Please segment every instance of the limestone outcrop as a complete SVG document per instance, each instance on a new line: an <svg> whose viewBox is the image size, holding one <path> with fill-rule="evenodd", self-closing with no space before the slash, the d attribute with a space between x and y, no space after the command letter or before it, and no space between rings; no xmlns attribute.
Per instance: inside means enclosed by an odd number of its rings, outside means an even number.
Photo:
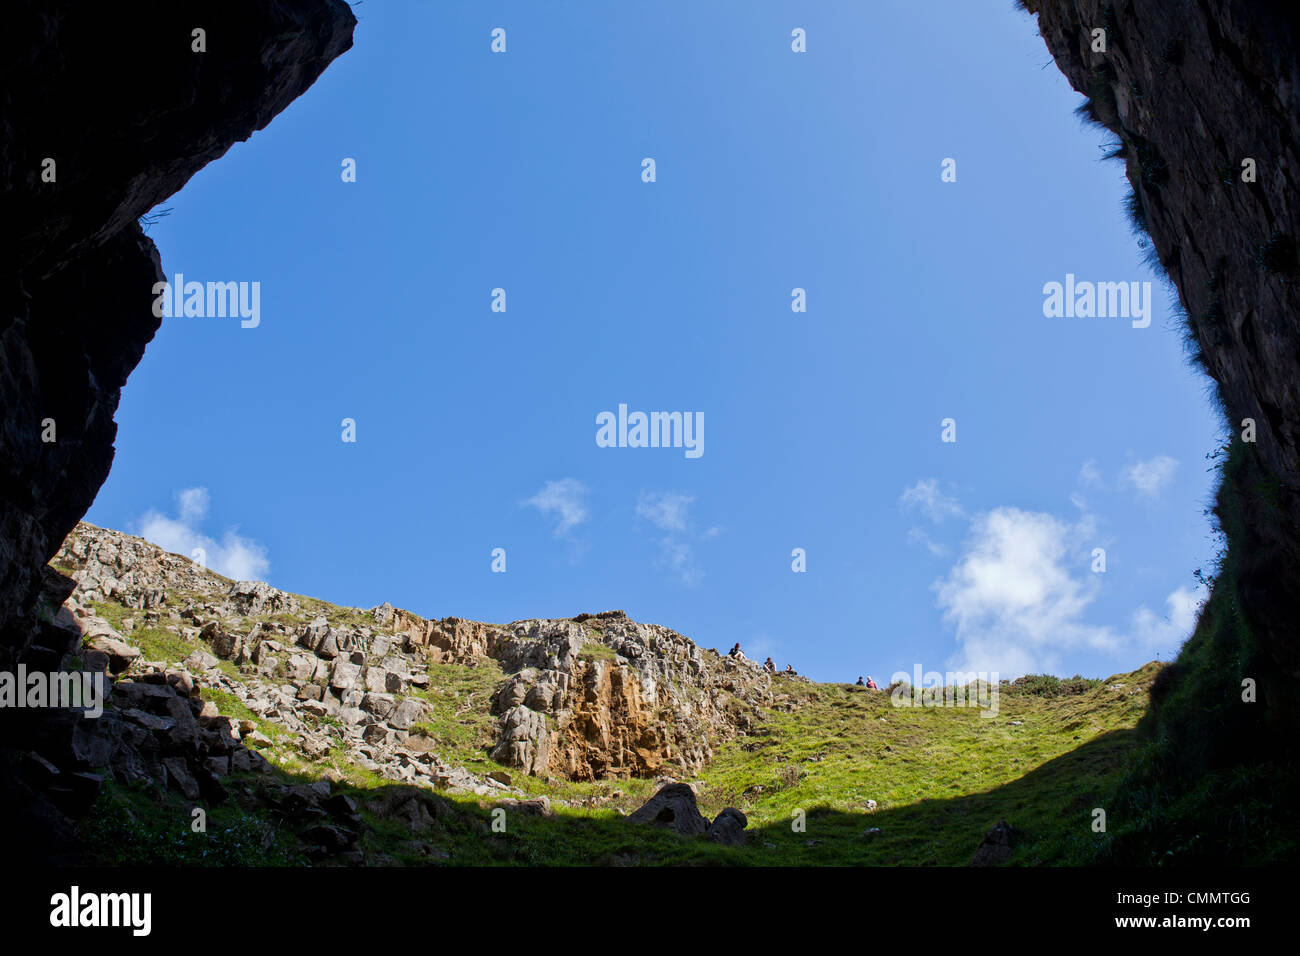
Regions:
<svg viewBox="0 0 1300 956"><path fill-rule="evenodd" d="M631 620L622 611L557 620L527 620L499 626L455 618L428 620L385 604L367 611L334 607L257 582L233 581L136 537L81 523L52 562L70 590L46 625L57 670L97 673L111 689L101 717L64 708L25 728L22 787L44 794L67 822L88 811L104 781L144 784L204 802L224 800L226 776L273 769L263 754L305 766L348 766L396 785L490 798L517 812L546 815L551 809L528 799L505 770L473 771L440 753L439 734L455 729L456 717L429 724L434 678L474 671L495 682L489 695L454 702L457 714L476 709L497 737L481 756L532 775L594 781L698 770L719 743L747 730L774 701L770 675L745 658L720 657L672 630ZM738 811L696 828L718 842L743 844L745 820ZM333 854L349 852L356 830L335 819L318 841Z"/></svg>

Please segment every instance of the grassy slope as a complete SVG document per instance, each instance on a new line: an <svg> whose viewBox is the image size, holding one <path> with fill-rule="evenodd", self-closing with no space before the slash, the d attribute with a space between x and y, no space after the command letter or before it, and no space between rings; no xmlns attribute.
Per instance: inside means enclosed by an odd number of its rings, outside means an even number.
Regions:
<svg viewBox="0 0 1300 956"><path fill-rule="evenodd" d="M334 769L359 801L371 827L360 844L369 862L483 864L683 863L761 865L964 864L989 828L1003 817L1024 832L1014 859L1022 863L1063 862L1094 858L1107 839L1091 832L1092 808L1106 806L1135 744L1133 729L1144 711L1154 664L1137 672L1053 698L1016 687L1002 692L997 716L989 720L970 709L893 707L887 692L777 678L779 689L800 700L794 713L770 713L761 733L725 744L698 780L701 808L710 818L724 806L739 806L750 818L751 843L745 848L719 847L628 824L620 815L638 807L656 788L652 780L628 780L582 783L538 779L511 771L515 787L557 801L555 818L542 820L511 815L506 835L490 831L491 803L466 796L444 797L446 809L431 832L415 835L383 815L381 808L400 787L351 764L338 750L324 761L308 762L295 752L292 738L269 721L256 720L273 744L265 753L278 767L276 782L310 780ZM86 828L98 862L169 862L243 864L303 862L299 821L284 819L244 795L268 782L248 775L229 781L234 800L213 811L208 834L191 833L186 802L145 790L110 786ZM495 720L488 713L489 698L504 676L494 661L474 665L430 665L429 716L417 729L430 737L442 758L478 773L500 768L487 756ZM159 630L137 629L128 636L155 659L180 660L199 644ZM204 692L224 714L251 718L238 700L219 691ZM120 624L123 610L104 604L100 612ZM329 608L340 619L355 611ZM802 810L803 829L791 825Z"/></svg>
<svg viewBox="0 0 1300 956"><path fill-rule="evenodd" d="M1081 861L1123 865L1210 864L1260 865L1294 860L1300 841L1300 824L1292 810L1300 798L1300 717L1294 697L1294 679L1284 673L1260 645L1239 606L1239 578L1246 563L1259 559L1251 553L1248 507L1254 511L1253 520L1285 521L1273 504L1273 490L1251 447L1234 440L1219 457L1222 477L1213 513L1226 541L1209 598L1192 636L1152 690L1152 707L1140 725L1140 746L1135 748L1123 779L1118 782L1115 803L1123 813L1111 839ZM1243 700L1243 680L1256 684L1256 701Z"/></svg>

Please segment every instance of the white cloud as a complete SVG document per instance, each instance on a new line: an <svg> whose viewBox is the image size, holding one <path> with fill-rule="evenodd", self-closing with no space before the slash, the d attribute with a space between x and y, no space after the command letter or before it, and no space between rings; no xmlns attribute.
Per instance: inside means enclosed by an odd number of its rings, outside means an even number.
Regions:
<svg viewBox="0 0 1300 956"><path fill-rule="evenodd" d="M1094 459L1088 459L1082 464L1078 478L1079 484L1085 487L1102 487L1104 484L1101 473Z"/></svg>
<svg viewBox="0 0 1300 956"><path fill-rule="evenodd" d="M545 516L556 518L555 535L562 536L587 519L588 514L584 501L588 490L585 485L575 479L567 478L554 481L548 481L537 494L520 504L534 507Z"/></svg>
<svg viewBox="0 0 1300 956"><path fill-rule="evenodd" d="M918 509L933 522L939 523L949 517L960 517L965 513L956 499L945 494L940 490L936 479L924 479L905 489L900 499L904 509Z"/></svg>
<svg viewBox="0 0 1300 956"><path fill-rule="evenodd" d="M946 556L949 552L948 547L935 541L922 529L918 527L911 527L908 533L908 539L910 543L923 546L934 556Z"/></svg>
<svg viewBox="0 0 1300 956"><path fill-rule="evenodd" d="M1202 586L1192 588L1180 587L1166 597L1167 617L1160 619L1144 605L1134 613L1132 622L1133 638L1148 653L1163 651L1172 656L1194 629L1200 609L1206 597L1206 591Z"/></svg>
<svg viewBox="0 0 1300 956"><path fill-rule="evenodd" d="M137 524L137 534L168 551L193 558L196 548L202 551L205 566L225 576L239 580L265 580L270 566L265 548L253 540L239 536L234 528L227 528L219 541L202 533L199 529L209 510L210 496L207 488L199 487L177 492L178 518L171 518L151 508Z"/></svg>
<svg viewBox="0 0 1300 956"><path fill-rule="evenodd" d="M662 530L672 532L685 532L687 528L689 506L694 502L695 498L689 494L672 492L664 492L648 494L643 492L639 495L636 510L637 515L648 520Z"/></svg>
<svg viewBox="0 0 1300 956"><path fill-rule="evenodd" d="M1073 553L1079 544L1080 528L1044 514L1003 507L977 517L972 523L972 536L964 553L946 577L934 584L944 619L955 626L959 648L948 664L958 670L997 671L1003 678L1058 669L1063 651L1077 648L1116 649L1121 641L1110 628L1088 625L1082 617L1097 594L1097 580L1088 577L1087 565L1075 560Z"/></svg>
<svg viewBox="0 0 1300 956"><path fill-rule="evenodd" d="M1176 460L1166 455L1160 455L1151 459L1137 463L1124 470L1121 476L1121 481L1134 487L1142 497L1155 497L1172 481L1178 465Z"/></svg>
<svg viewBox="0 0 1300 956"><path fill-rule="evenodd" d="M664 533L658 540L660 552L659 565L687 585L696 586L702 578L703 572L697 561L692 541L696 537L689 513L690 506L695 500L694 496L680 492L641 492L638 496L635 515L645 520ZM716 536L721 530L716 526L709 529L701 536L706 539Z"/></svg>
<svg viewBox="0 0 1300 956"><path fill-rule="evenodd" d="M201 522L208 512L210 504L210 496L207 488L200 487L183 490L177 494L180 520L186 524L195 524Z"/></svg>

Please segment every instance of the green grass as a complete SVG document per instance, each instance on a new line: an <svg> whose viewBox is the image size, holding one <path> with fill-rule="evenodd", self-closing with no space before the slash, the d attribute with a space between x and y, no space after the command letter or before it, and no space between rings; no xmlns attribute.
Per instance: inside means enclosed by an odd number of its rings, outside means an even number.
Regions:
<svg viewBox="0 0 1300 956"><path fill-rule="evenodd" d="M491 831L493 798L443 794L435 826L415 835L386 810L405 788L352 763L340 746L322 760L306 762L282 727L254 715L237 696L211 687L202 692L224 715L252 721L273 743L264 752L276 767L270 778L242 775L237 799L214 815L218 844L185 836L188 807L177 797L110 786L89 826L100 836L153 846L96 846L90 854L110 861L243 864L305 861L295 822L282 820L254 797L269 783L315 779L332 769L360 805L367 824L359 845L368 863L441 864L962 865L990 828L1004 818L1021 832L1011 862L1029 865L1282 861L1295 853L1298 826L1284 816L1297 795L1293 712L1242 708L1239 689L1243 676L1270 676L1266 660L1233 596L1241 573L1241 549L1224 554L1208 607L1175 666L1154 665L1104 681L1034 674L999 688L998 714L990 718L967 708L894 706L888 691L774 678L774 690L796 703L793 712L770 711L756 733L725 742L695 779L701 811L710 819L726 806L740 807L749 817L749 846L731 849L630 824L623 818L654 793L653 780L569 781L530 776L490 760L497 724L490 702L506 675L497 663L428 665L429 686L412 694L428 703L428 714L414 729L443 760L481 775L505 768L519 792L550 797L556 815L546 820L511 813L506 835ZM1216 513L1230 543L1244 535L1248 509L1270 508L1270 491L1247 449L1228 454ZM156 627L139 627L127 636L149 660L180 662L203 644ZM322 615L336 625L373 625L367 613L303 598L305 618ZM580 656L588 660L613 660L617 655L592 630ZM95 610L117 628L133 612L114 602L100 602ZM1106 810L1107 833L1093 832L1094 810Z"/></svg>
<svg viewBox="0 0 1300 956"><path fill-rule="evenodd" d="M1076 675L1070 678L1059 678L1052 675L1040 674L1038 675L1027 675L1018 679L1014 683L1017 692L1045 697L1055 697L1082 694L1101 685L1103 680L1087 678Z"/></svg>
<svg viewBox="0 0 1300 956"><path fill-rule="evenodd" d="M1276 690L1294 684L1260 643L1239 597L1243 575L1264 573L1280 559L1268 546L1269 529L1286 527L1277 503L1276 485L1264 472L1253 448L1234 439L1219 457L1222 479L1213 513L1225 539L1209 598L1194 632L1152 691L1152 707L1140 725L1141 738L1111 801L1118 811L1110 837L1091 854L1077 854L1076 861L1126 865L1167 865L1221 863L1255 865L1293 860L1300 845L1300 825L1290 810L1300 798L1300 715L1292 694ZM1255 703L1243 701L1242 686L1247 677L1261 689Z"/></svg>
<svg viewBox="0 0 1300 956"><path fill-rule="evenodd" d="M114 601L98 601L91 603L96 615L102 618L120 633L126 634L123 624L124 618L139 614Z"/></svg>
<svg viewBox="0 0 1300 956"><path fill-rule="evenodd" d="M433 751L445 760L478 773L500 768L487 757L487 749L496 742L496 718L490 714L491 698L506 676L495 661L486 660L477 665L428 663L429 687L411 694L430 705L426 718L412 727L412 732L429 738Z"/></svg>
<svg viewBox="0 0 1300 956"><path fill-rule="evenodd" d="M779 679L778 689L803 700L796 713L770 715L767 736L741 738L726 745L702 775L706 787L699 803L709 816L728 805L741 807L779 862L837 864L961 864L967 862L985 833L1002 817L1026 833L1017 855L1026 862L1036 859L1035 844L1056 841L1071 830L1088 833L1090 799L1122 766L1122 758L1133 747L1132 730L1145 708L1146 695L1136 689L1154 676L1154 668L1116 679L1128 686L1118 693L1099 685L1077 694L1048 699L1032 689L1001 688L997 716L987 719L971 708L892 707L889 693L841 685L805 685ZM806 833L790 830L795 811L804 811ZM862 837L867 827L880 827L880 836ZM864 810L869 799L878 803L874 814Z"/></svg>
<svg viewBox="0 0 1300 956"><path fill-rule="evenodd" d="M160 661L170 664L176 664L181 662L196 650L201 648L202 642L195 640L189 640L171 632L160 628L140 628L129 634L129 641L139 648L144 659L152 661Z"/></svg>
<svg viewBox="0 0 1300 956"><path fill-rule="evenodd" d="M282 749L280 745L288 744L294 737L289 731L273 721L260 717L254 713L235 695L222 689L204 686L201 690L201 696L203 700L212 702L217 708L219 714L241 720L251 720L259 731L273 741L277 746L277 751Z"/></svg>
<svg viewBox="0 0 1300 956"><path fill-rule="evenodd" d="M551 782L512 771L513 784L528 793L551 796L557 816L545 821L511 814L507 836L490 832L490 803L466 797L446 798L457 822L426 837L455 864L703 864L764 865L965 864L991 825L1004 817L1024 833L1014 860L1025 863L1057 863L1104 838L1091 832L1091 812L1121 772L1136 743L1133 729L1146 705L1144 689L1157 670L1154 666L1114 679L1120 691L1099 683L1046 697L1040 686L1002 688L997 717L983 718L969 709L892 707L889 695L845 685L810 685L778 679L778 689L800 699L796 713L770 715L764 735L740 738L723 746L698 779L700 809L711 818L725 806L739 806L750 817L750 844L743 848L722 847L629 824L619 813L633 810L653 793L654 781ZM479 716L498 678L482 668L435 664L436 680L424 699L438 702L423 729L445 745L438 753L479 773L495 767L478 749L492 741L492 724ZM349 763L340 749L326 763L344 776L362 803L378 798L394 784ZM376 819L368 850L411 863L393 843L410 836ZM595 808L562 805L594 797L601 799ZM803 831L791 828L796 811L802 811ZM863 835L868 827L880 827L880 836ZM875 813L866 812L867 800L877 801Z"/></svg>
<svg viewBox="0 0 1300 956"><path fill-rule="evenodd" d="M365 627L375 630L380 629L369 610L337 606L321 600L301 595L292 595L304 609L304 614L299 618L304 621L323 616L331 626L345 628L360 628Z"/></svg>
<svg viewBox="0 0 1300 956"><path fill-rule="evenodd" d="M173 795L138 786L126 786L106 781L92 813L78 826L78 838L86 853L85 863L106 866L198 866L235 867L300 865L306 862L290 829L264 810L249 810L232 801L210 806L205 800L206 832L193 832L192 804Z"/></svg>
<svg viewBox="0 0 1300 956"><path fill-rule="evenodd" d="M309 764L292 750L292 734L252 713L234 694L208 687L202 693L221 713L252 722L274 742L265 752L277 767L269 779L247 774L236 801L213 816L208 838L191 840L184 827L189 808L178 797L111 787L94 825L97 836L155 841L149 848L98 847L90 852L120 862L242 865L306 860L295 822L282 820L253 796L269 783L310 780L332 769L361 807L367 825L358 846L368 863L424 865L513 864L769 865L964 864L993 823L1005 818L1024 833L1013 860L1022 863L1052 863L1094 857L1107 837L1090 832L1091 810L1106 804L1138 743L1133 730L1146 706L1145 686L1156 673L1156 665L1103 683L1039 678L1000 689L998 714L986 719L973 709L894 707L888 692L775 678L775 690L796 700L794 713L770 712L761 733L726 742L696 780L701 810L710 819L725 806L738 806L749 816L750 845L739 849L676 836L624 820L655 791L653 780L578 782L534 777L509 769L513 785L525 794L550 797L556 815L545 820L511 812L505 835L491 831L493 798L442 795L435 827L417 835L386 814L400 786L352 763L341 747ZM505 676L495 661L478 665L429 664L430 686L415 694L429 705L429 714L416 728L442 759L480 774L502 769L486 755L497 734L489 703ZM148 657L181 660L197 645L164 631L143 628L130 635ZM250 853L249 846L270 840L267 854Z"/></svg>

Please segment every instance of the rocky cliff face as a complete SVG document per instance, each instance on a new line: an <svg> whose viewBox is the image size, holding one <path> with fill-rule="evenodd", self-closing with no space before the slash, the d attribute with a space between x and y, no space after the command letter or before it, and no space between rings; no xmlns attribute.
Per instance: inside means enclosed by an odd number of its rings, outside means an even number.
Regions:
<svg viewBox="0 0 1300 956"><path fill-rule="evenodd" d="M1255 451L1268 485L1243 489L1240 498L1247 513L1240 540L1231 542L1243 561L1234 596L1255 634L1284 673L1300 677L1300 645L1294 625L1300 613L1300 437L1300 105L1300 68L1297 64L1300 15L1294 3L1265 0L1030 0L1024 6L1037 15L1040 34L1073 87L1090 98L1084 112L1117 136L1133 193L1130 207L1136 224L1148 233L1160 261L1175 284L1187 314L1188 335L1200 362L1217 384L1232 431L1241 436L1245 418L1255 422ZM1100 50L1094 30L1105 30L1105 48Z"/></svg>
<svg viewBox="0 0 1300 956"><path fill-rule="evenodd" d="M433 662L495 659L509 676L493 698L492 711L500 716L500 736L492 756L502 763L536 774L554 773L577 781L651 775L667 769L697 771L712 755L714 745L750 728L754 713L772 702L770 679L755 662L716 655L666 627L637 623L618 610L558 621L526 619L503 628L451 617L433 622L385 604L374 611L376 622L405 635L408 642L426 648Z"/></svg>
<svg viewBox="0 0 1300 956"><path fill-rule="evenodd" d="M136 220L180 188L201 168L262 127L311 85L332 60L350 47L355 20L343 0L272 0L247 5L211 0L179 4L157 0L127 5L18 0L5 6L0 49L0 275L0 669L9 669L21 656L51 657L34 610L42 600L52 614L72 588L43 568L92 502L111 466L119 392L161 323L152 311L152 285L163 278L158 252ZM194 30L204 31L199 52Z"/></svg>
<svg viewBox="0 0 1300 956"><path fill-rule="evenodd" d="M568 621L524 621L511 625L511 638L498 645L497 656L510 675L494 699L494 710L502 715L502 737L493 755L503 762L535 771L545 770L579 780L655 775L666 770L697 772L713 754L713 746L750 728L753 720L772 699L770 678L755 662L704 651L687 638L665 627L638 623L615 611Z"/></svg>
<svg viewBox="0 0 1300 956"><path fill-rule="evenodd" d="M492 690L480 700L458 696L456 708L496 716L486 750L497 763L539 776L600 780L697 771L719 743L751 727L774 700L770 676L747 658L723 658L666 628L634 622L618 611L566 620L530 620L499 626L453 618L430 621L384 604L369 611L350 610L295 596L258 582L233 582L138 538L80 523L55 558L77 586L57 619L64 641L62 662L120 678L113 695L124 703L105 721L67 719L64 736L44 737L48 762L69 773L104 772L127 781L160 782L188 795L214 787L213 780L258 761L233 746L265 720L291 734L296 758L310 763L333 753L384 779L482 795L510 787L494 776L468 772L437 753L437 728L428 728L432 685L448 678L443 664L480 671ZM253 715L237 722L195 703L199 726L166 710L190 711L186 702L152 700L166 692L137 690L140 682L175 685L196 702L205 688ZM132 715L141 712L173 720L167 727L145 718L146 729L165 732L165 746L142 745ZM155 709L146 711L137 700L143 693Z"/></svg>

